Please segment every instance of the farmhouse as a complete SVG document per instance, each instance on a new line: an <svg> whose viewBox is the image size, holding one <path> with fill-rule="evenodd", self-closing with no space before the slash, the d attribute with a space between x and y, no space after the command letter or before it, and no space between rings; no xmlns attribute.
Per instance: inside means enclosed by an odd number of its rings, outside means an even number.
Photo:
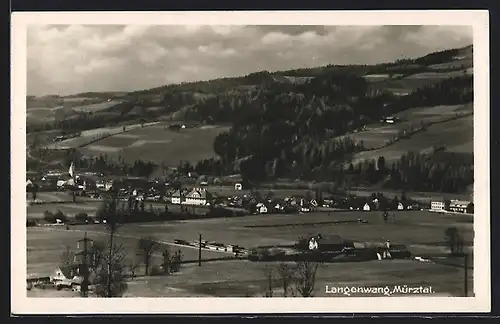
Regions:
<svg viewBox="0 0 500 324"><path fill-rule="evenodd" d="M469 201L453 200L451 200L449 208L450 211L461 213L467 213L467 210L470 203Z"/></svg>
<svg viewBox="0 0 500 324"><path fill-rule="evenodd" d="M441 212L445 210L445 203L441 201L433 201L432 203L431 201L431 206L430 210L433 211L437 212Z"/></svg>
<svg viewBox="0 0 500 324"><path fill-rule="evenodd" d="M268 212L268 210L266 206L262 203L258 203L256 206L258 213L263 214Z"/></svg>
<svg viewBox="0 0 500 324"><path fill-rule="evenodd" d="M186 195L185 201L184 203L188 205L207 205L211 199L211 197L210 193L208 193L206 189L202 188L194 188L193 190Z"/></svg>
<svg viewBox="0 0 500 324"><path fill-rule="evenodd" d="M181 204L181 194L180 190L175 191L172 195L171 198L172 205L173 204Z"/></svg>
<svg viewBox="0 0 500 324"><path fill-rule="evenodd" d="M317 250L331 252L336 251L340 251L348 247L353 248L354 246L353 242L342 239L340 236L336 235L323 236L319 233L318 235L309 239L308 246L310 250Z"/></svg>
<svg viewBox="0 0 500 324"><path fill-rule="evenodd" d="M50 277L51 282L58 283L67 284L71 285L73 279L78 277L79 271L79 267L75 265L73 266L62 266L55 269L54 275Z"/></svg>

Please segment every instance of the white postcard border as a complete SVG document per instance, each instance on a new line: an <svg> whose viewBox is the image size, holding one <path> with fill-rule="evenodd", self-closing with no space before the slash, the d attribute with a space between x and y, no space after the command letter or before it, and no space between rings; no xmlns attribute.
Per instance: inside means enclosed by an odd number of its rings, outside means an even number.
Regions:
<svg viewBox="0 0 500 324"><path fill-rule="evenodd" d="M207 313L345 313L427 312L488 312L491 306L490 275L490 229L489 120L489 16L486 10L443 10L439 11L341 11L225 12L25 12L12 14L11 45L11 99L11 254L11 310L13 314L73 314L180 313L200 314ZM352 26L383 25L467 25L473 26L474 64L474 148L475 178L474 189L475 219L474 227L475 231L474 246L475 251L474 266L474 283L475 297L425 297L279 298L122 298L116 299L26 298L26 203L24 181L26 174L25 154L26 140L26 78L27 74L26 53L26 27L30 24L135 24L158 25L322 25L348 25Z"/></svg>

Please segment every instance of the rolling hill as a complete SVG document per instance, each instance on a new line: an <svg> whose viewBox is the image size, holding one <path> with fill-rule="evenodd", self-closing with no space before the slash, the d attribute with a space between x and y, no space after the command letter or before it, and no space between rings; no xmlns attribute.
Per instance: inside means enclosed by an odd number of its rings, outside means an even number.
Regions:
<svg viewBox="0 0 500 324"><path fill-rule="evenodd" d="M84 144L77 145L85 155L116 154L117 146L125 149L119 152L130 160L143 158L173 164L172 155L176 160L185 159L194 164L196 159L205 160L198 164L200 173L212 173L214 163L222 163L226 172L241 172L245 177L260 181L271 178L300 178L312 180L320 178L337 178L339 162L356 164L382 156L389 162L399 160L408 150L424 153L438 146L450 151L472 153L473 51L472 46L428 54L422 57L375 65L328 66L275 72L261 71L238 77L171 85L125 93L85 93L64 97L56 96L28 97L28 132L59 129L64 132L81 131L133 123L172 122L192 123L214 127L215 131L204 129L201 136L171 134L162 130L158 134L151 128L132 141L133 132L94 140L90 145ZM377 123L380 119L392 115L403 120L396 125L383 126ZM198 137L196 148L191 142ZM196 150L196 154L186 154L190 150Z"/></svg>

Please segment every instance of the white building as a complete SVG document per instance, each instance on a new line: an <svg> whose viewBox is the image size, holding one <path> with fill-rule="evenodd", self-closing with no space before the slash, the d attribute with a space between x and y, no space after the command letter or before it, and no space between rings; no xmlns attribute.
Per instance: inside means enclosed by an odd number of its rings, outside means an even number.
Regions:
<svg viewBox="0 0 500 324"><path fill-rule="evenodd" d="M172 194L171 200L172 204L181 204L181 195L179 190L178 190Z"/></svg>
<svg viewBox="0 0 500 324"><path fill-rule="evenodd" d="M365 203L363 207L363 211L370 211L371 209L370 205L367 203Z"/></svg>
<svg viewBox="0 0 500 324"><path fill-rule="evenodd" d="M186 195L184 204L189 205L195 205L202 206L207 205L209 197L210 196L206 189L202 188L194 188L191 192Z"/></svg>
<svg viewBox="0 0 500 324"><path fill-rule="evenodd" d="M397 206L397 210L404 210L404 206L400 201Z"/></svg>
<svg viewBox="0 0 500 324"><path fill-rule="evenodd" d="M441 201L433 201L432 203L431 201L431 206L430 210L432 211L441 212L445 210L445 203Z"/></svg>
<svg viewBox="0 0 500 324"><path fill-rule="evenodd" d="M264 214L268 212L268 210L266 206L262 203L259 203L255 206L257 207L257 211L261 214Z"/></svg>
<svg viewBox="0 0 500 324"><path fill-rule="evenodd" d="M454 212L465 213L467 212L467 209L470 203L469 201L453 200L451 200L449 209Z"/></svg>
<svg viewBox="0 0 500 324"><path fill-rule="evenodd" d="M240 183L236 183L234 187L235 190L242 190L242 184Z"/></svg>

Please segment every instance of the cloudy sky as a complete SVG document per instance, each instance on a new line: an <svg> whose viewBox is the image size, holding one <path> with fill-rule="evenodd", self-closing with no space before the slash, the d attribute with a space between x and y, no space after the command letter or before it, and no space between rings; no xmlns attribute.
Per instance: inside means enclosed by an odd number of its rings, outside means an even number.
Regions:
<svg viewBox="0 0 500 324"><path fill-rule="evenodd" d="M435 51L472 44L472 28L448 26L378 26L374 27L326 26L155 26L133 25L122 26L106 25L33 25L28 28L27 49L27 90L29 95L59 94L64 95L88 91L127 91L145 89L167 84L241 75L264 70L272 71L332 64L368 64L392 61L399 58L416 57Z"/></svg>

